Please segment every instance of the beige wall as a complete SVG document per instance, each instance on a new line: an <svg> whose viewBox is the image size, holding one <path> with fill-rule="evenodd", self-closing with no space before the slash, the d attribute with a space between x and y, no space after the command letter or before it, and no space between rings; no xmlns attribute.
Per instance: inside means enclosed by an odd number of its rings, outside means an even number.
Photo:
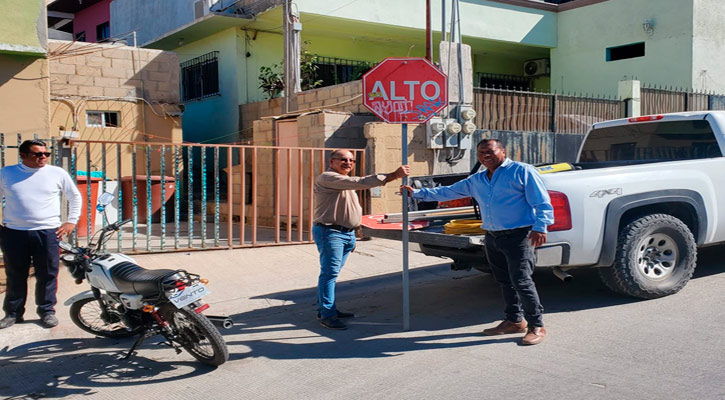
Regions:
<svg viewBox="0 0 725 400"><path fill-rule="evenodd" d="M389 124L381 122L373 122L365 125L365 136L368 140L367 153L368 163L370 167L369 171L384 173L392 172L402 164L402 151L401 126L397 124ZM434 160L433 153L425 148L425 132L424 125L409 125L408 138L408 163L411 167L411 176L430 175ZM402 201L400 195L395 194L399 189L401 181L389 182L382 189L382 197L370 197L371 213L378 213L401 212L402 208Z"/></svg>
<svg viewBox="0 0 725 400"><path fill-rule="evenodd" d="M49 40L48 45L49 50L51 82L51 95L84 98L101 96L114 98L127 97L141 97L151 102L179 104L179 70L178 57L175 53L156 50L142 49L119 45L94 44L53 40Z"/></svg>
<svg viewBox="0 0 725 400"><path fill-rule="evenodd" d="M61 131L77 131L79 140L97 140L117 142L141 142L182 143L182 132L179 101L179 75L178 58L175 53L107 44L95 44L50 40L48 44L49 48L50 92L50 134L57 137ZM118 112L119 118L117 127L94 127L87 124L87 111ZM118 176L116 164L117 154L115 146L108 145L106 149L106 168L109 178L114 179ZM131 147L126 145L122 147L122 176L130 175L134 171L130 161ZM91 145L91 170L102 170L101 144ZM138 153L136 173L145 173L145 153L143 147ZM78 171L87 169L85 148L81 145L78 155ZM152 173L160 174L157 152L152 152Z"/></svg>
<svg viewBox="0 0 725 400"><path fill-rule="evenodd" d="M56 135L63 130L69 130L76 124L80 140L98 140L114 142L127 142L182 143L181 117L173 117L163 114L163 110L159 105L151 106L144 103L119 100L51 100L51 131ZM119 113L120 118L118 127L99 127L87 126L86 111L115 111ZM108 144L106 148L107 156L107 170L111 179L115 179L117 175L116 170L117 155L116 145ZM132 170L130 160L131 148L127 145L122 145L122 175L130 175ZM101 170L101 144L93 144L91 148L91 170ZM79 149L77 169L82 170L87 168L84 144ZM136 169L137 173L145 173L145 161L139 158ZM156 170L151 169L154 174L158 173L158 157L153 157L152 162ZM167 175L169 172L169 167L167 162Z"/></svg>
<svg viewBox="0 0 725 400"><path fill-rule="evenodd" d="M0 54L0 133L5 133L7 144L9 135L15 136L20 132L25 139L32 138L36 132L41 139L49 137L50 120L49 115L49 94L48 59L27 56L7 54Z"/></svg>

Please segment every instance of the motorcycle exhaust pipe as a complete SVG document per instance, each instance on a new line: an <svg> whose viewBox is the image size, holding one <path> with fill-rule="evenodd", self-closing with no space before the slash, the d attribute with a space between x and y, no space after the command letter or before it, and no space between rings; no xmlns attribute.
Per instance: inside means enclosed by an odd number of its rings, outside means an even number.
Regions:
<svg viewBox="0 0 725 400"><path fill-rule="evenodd" d="M207 319L209 319L215 326L220 327L224 329L231 329L234 325L234 323L231 318L222 316L215 316L205 315Z"/></svg>
<svg viewBox="0 0 725 400"><path fill-rule="evenodd" d="M565 283L571 282L573 280L573 276L564 270L557 266L552 269L554 275Z"/></svg>

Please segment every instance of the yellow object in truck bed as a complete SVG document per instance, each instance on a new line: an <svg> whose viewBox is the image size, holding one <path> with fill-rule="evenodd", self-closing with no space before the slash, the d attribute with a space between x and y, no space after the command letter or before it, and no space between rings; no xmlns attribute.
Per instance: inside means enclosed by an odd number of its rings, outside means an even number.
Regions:
<svg viewBox="0 0 725 400"><path fill-rule="evenodd" d="M574 169L573 165L569 163L559 163L555 164L551 164L543 166L537 167L536 168L539 172L541 174L549 173L566 171Z"/></svg>
<svg viewBox="0 0 725 400"><path fill-rule="evenodd" d="M486 232L481 228L482 220L452 220L444 225L444 233L449 234L483 234Z"/></svg>

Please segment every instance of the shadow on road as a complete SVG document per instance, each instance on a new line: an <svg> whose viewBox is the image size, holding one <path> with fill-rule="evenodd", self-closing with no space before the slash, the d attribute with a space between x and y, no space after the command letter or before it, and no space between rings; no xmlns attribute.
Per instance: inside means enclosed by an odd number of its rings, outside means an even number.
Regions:
<svg viewBox="0 0 725 400"><path fill-rule="evenodd" d="M134 339L119 340L96 338L84 339L63 339L40 341L16 347L11 350L5 349L0 350L0 368L3 372L0 381L0 398L60 398L68 396L94 394L100 387L114 387L130 385L144 385L179 380L207 373L215 369L193 361L155 360L136 355L128 359L122 359Z"/></svg>

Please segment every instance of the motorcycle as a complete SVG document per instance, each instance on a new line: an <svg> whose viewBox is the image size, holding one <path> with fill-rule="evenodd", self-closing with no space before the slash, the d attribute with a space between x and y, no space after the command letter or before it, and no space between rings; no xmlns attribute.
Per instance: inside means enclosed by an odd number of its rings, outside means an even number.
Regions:
<svg viewBox="0 0 725 400"><path fill-rule="evenodd" d="M75 325L89 333L108 338L138 337L124 358L129 358L143 341L160 334L166 339L164 344L174 348L177 354L184 349L202 363L213 366L219 366L228 360L228 348L215 324L227 329L234 325L229 317L206 316L201 313L210 307L201 299L210 293L207 280L181 269L177 270L166 269L150 270L140 267L132 258L120 253L106 253L102 251L106 242L132 219L108 224L93 236L86 247L75 247L61 240L61 260L79 285L84 279L91 285L91 290L80 293L67 300L64 305L70 305L70 316ZM96 207L107 221L105 209L115 197L110 193L102 193Z"/></svg>

